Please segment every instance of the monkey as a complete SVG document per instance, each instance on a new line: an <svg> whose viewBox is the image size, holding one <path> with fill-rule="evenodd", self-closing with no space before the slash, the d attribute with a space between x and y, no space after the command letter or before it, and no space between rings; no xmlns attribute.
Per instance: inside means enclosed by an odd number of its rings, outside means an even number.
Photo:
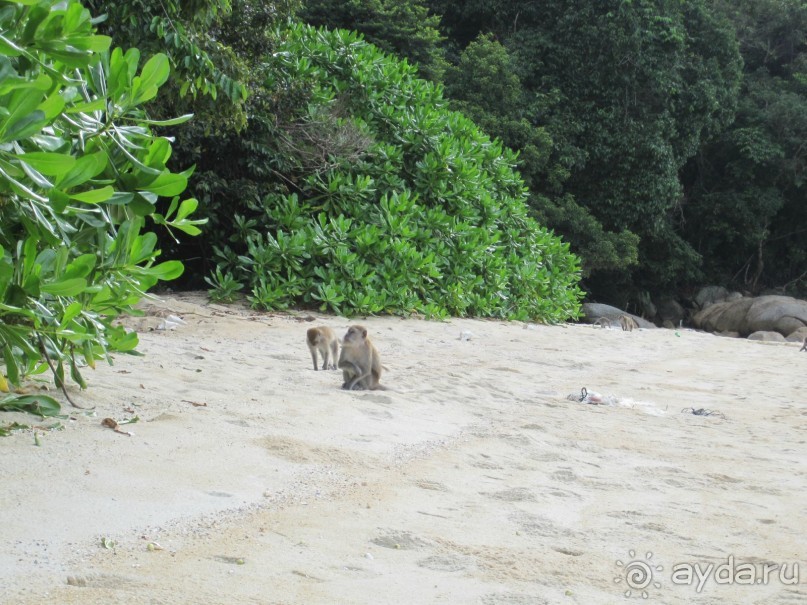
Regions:
<svg viewBox="0 0 807 605"><path fill-rule="evenodd" d="M338 368L343 370L343 377L344 381L342 388L346 390L362 389L377 390L386 390L379 382L383 366L378 352L368 336L366 328L360 325L352 325L343 338L341 352L338 364Z"/></svg>
<svg viewBox="0 0 807 605"><path fill-rule="evenodd" d="M803 345L801 349L800 348L800 352L805 351L807 351L807 337L805 337Z"/></svg>
<svg viewBox="0 0 807 605"><path fill-rule="evenodd" d="M605 317L599 317L594 323L594 325L598 325L603 329L607 328L611 328L612 326L611 320Z"/></svg>
<svg viewBox="0 0 807 605"><path fill-rule="evenodd" d="M621 315L619 318L619 322L621 326L623 331L631 331L635 328L639 328L638 322L634 318L627 315Z"/></svg>
<svg viewBox="0 0 807 605"><path fill-rule="evenodd" d="M308 329L307 334L307 344L311 354L314 370L318 370L317 351L319 351L323 358L323 363L322 370L330 369L334 370L338 369L336 365L339 345L336 335L330 327L323 326Z"/></svg>

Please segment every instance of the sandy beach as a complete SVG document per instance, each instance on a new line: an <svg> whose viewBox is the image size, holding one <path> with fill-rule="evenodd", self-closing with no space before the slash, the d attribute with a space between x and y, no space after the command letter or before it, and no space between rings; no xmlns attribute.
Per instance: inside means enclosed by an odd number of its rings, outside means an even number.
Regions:
<svg viewBox="0 0 807 605"><path fill-rule="evenodd" d="M71 389L73 400L92 411L65 407L60 430L48 430L57 420L0 412L0 426L15 421L40 427L0 439L3 479L0 494L0 602L10 604L408 604L446 603L496 605L655 603L686 604L794 604L807 602L807 426L806 355L797 343L772 344L727 338L686 330L619 330L580 325L548 326L510 322L454 319L444 322L385 317L354 320L308 313L257 313L244 306L212 305L203 293L174 293L144 304L148 315L124 320L140 332L142 357L117 354L114 364L86 370L89 390ZM354 322L366 325L384 360L387 391L341 391L341 372L313 370L304 334L311 325L329 325L340 335ZM587 404L568 398L584 389L602 395L605 405ZM101 424L106 417L120 422L137 417L118 433ZM161 330L167 314L182 318L184 324Z"/></svg>

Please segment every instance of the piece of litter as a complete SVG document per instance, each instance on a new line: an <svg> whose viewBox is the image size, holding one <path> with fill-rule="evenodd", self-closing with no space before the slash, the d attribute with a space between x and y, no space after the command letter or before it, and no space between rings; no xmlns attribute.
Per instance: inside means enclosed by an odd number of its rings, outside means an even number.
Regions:
<svg viewBox="0 0 807 605"><path fill-rule="evenodd" d="M120 429L120 424L112 418L104 418L101 423L104 426L111 429L115 432L121 434L129 436L134 436L134 432L126 431ZM122 424L133 422L135 422L139 419L136 417L128 421L122 421Z"/></svg>
<svg viewBox="0 0 807 605"><path fill-rule="evenodd" d="M572 394L568 395L567 399L593 405L608 405L612 406L617 404L617 399L613 396L608 396L592 391L588 391L584 386L581 390L580 395Z"/></svg>
<svg viewBox="0 0 807 605"><path fill-rule="evenodd" d="M681 410L682 413L688 412L693 415L700 416L717 416L725 420L726 418L722 412L705 408L700 408L688 407Z"/></svg>
<svg viewBox="0 0 807 605"><path fill-rule="evenodd" d="M180 326L186 325L185 321L179 317L175 315L168 315L160 323L157 328L159 330L163 330L174 329Z"/></svg>

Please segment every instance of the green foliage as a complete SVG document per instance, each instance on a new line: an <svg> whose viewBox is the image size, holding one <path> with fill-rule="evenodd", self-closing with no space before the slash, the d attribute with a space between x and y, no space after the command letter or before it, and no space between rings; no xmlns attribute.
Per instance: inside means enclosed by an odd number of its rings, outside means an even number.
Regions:
<svg viewBox="0 0 807 605"><path fill-rule="evenodd" d="M244 286L236 280L230 272L222 273L221 268L217 266L213 275L209 277L205 277L205 281L212 287L208 292L212 300L216 302L232 303L237 299L238 293Z"/></svg>
<svg viewBox="0 0 807 605"><path fill-rule="evenodd" d="M446 93L451 100L451 105L469 117L486 132L494 133L509 147L519 150L521 173L530 190L529 204L542 224L553 225L584 259L583 275L588 276L593 272L634 265L638 262L639 237L626 229L616 233L606 231L590 210L578 203L572 195L562 193L563 184L570 174L558 164L550 165L553 143L545 127L537 126L541 115L530 109L533 105L517 74L518 68L515 61L506 48L487 34L482 34L468 45L459 57L457 65L449 69L446 76Z"/></svg>
<svg viewBox="0 0 807 605"><path fill-rule="evenodd" d="M552 142L550 150L539 155L523 154L520 167L530 188L530 204L544 223L561 233L582 257L587 287L605 299L635 283L638 290L666 288L696 274L699 258L679 233L683 191L679 178L680 168L696 153L702 141L716 135L732 121L741 64L732 28L703 0L676 2L570 0L526 3L509 1L455 3L431 0L430 7L443 15L442 24L459 51L454 71L459 78L447 77L447 93L469 113L484 114L483 125L515 149L529 151L530 143L525 127L515 134L511 124L518 118ZM496 39L508 53L495 50ZM673 256L658 257L659 249Z"/></svg>
<svg viewBox="0 0 807 605"><path fill-rule="evenodd" d="M279 308L302 303L343 314L420 313L430 316L469 315L560 321L577 314L579 266L569 247L526 215L524 184L512 168L517 157L481 132L467 117L447 109L439 88L415 77L415 68L390 57L352 33L296 25L276 33L278 42L271 57L265 57L265 89L272 97L238 142L253 153L247 156L230 149L220 150L231 162L203 184L211 193L203 199L214 228L209 231L219 259L219 272L207 281L222 293L225 279L246 284L250 303L257 308ZM240 179L233 188L220 180L236 173Z"/></svg>
<svg viewBox="0 0 807 605"><path fill-rule="evenodd" d="M724 8L737 29L745 65L744 79L735 122L727 131L704 147L684 172L689 202L685 209L686 237L704 258L704 272L708 280L755 292L778 285L795 294L807 294L807 206L804 202L807 168L804 143L807 137L807 9L803 2L756 1L727 4Z"/></svg>
<svg viewBox="0 0 807 605"><path fill-rule="evenodd" d="M440 43L442 38L439 32L439 17L429 13L424 0L304 0L298 16L307 23L332 29L346 29L359 31L366 40L383 50L417 64L421 76L429 80L440 81L446 65Z"/></svg>
<svg viewBox="0 0 807 605"><path fill-rule="evenodd" d="M52 397L43 395L16 395L11 394L0 397L0 411L13 411L24 412L44 417L50 417L57 416L61 410L59 402ZM15 424L8 428L4 427L0 427L0 436L8 436L9 430L15 428Z"/></svg>
<svg viewBox="0 0 807 605"><path fill-rule="evenodd" d="M175 279L184 269L177 260L157 263L156 234L144 230L147 218L190 233L198 222L188 218L195 200L177 201L192 171L173 173L165 166L172 152L168 139L154 136L141 105L154 98L170 73L165 55L154 55L141 66L138 49L107 51L111 39L94 33L90 13L77 1L41 0L22 3L5 3L0 12L0 268L0 344L8 382L17 386L27 376L52 370L58 386L64 386L67 374L82 387L86 386L80 368L107 357L110 352L134 352L138 337L112 322L117 315L128 310L159 280ZM0 408L37 406L44 416L53 402L39 397L4 398ZM173 198L167 218L155 213L160 196ZM171 124L186 120L187 116L161 124Z"/></svg>
<svg viewBox="0 0 807 605"><path fill-rule="evenodd" d="M211 35L210 29L217 20L226 16L232 9L232 0L126 0L109 2L97 0L86 0L85 4L93 13L104 14L110 33L114 33L117 41L137 46L144 52L160 50L166 51L180 89L180 96L190 95L194 97L206 95L216 98L221 91L232 101L242 101L248 92L243 84L229 75L224 67L231 71L238 71L237 61L233 53Z"/></svg>

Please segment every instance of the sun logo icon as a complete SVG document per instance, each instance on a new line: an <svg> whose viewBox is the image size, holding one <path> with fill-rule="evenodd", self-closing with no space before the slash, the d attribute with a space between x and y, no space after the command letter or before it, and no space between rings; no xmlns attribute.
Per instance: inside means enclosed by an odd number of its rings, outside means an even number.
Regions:
<svg viewBox="0 0 807 605"><path fill-rule="evenodd" d="M616 560L616 566L621 570L619 575L613 579L617 585L624 581L628 588L624 593L626 597L632 597L635 590L638 597L639 593L644 600L650 596L646 589L652 584L657 589L661 588L661 584L654 580L654 571L662 572L664 568L660 565L654 565L652 560L653 552L646 552L645 560L637 559L635 550L629 550L630 562L624 563L620 560Z"/></svg>

